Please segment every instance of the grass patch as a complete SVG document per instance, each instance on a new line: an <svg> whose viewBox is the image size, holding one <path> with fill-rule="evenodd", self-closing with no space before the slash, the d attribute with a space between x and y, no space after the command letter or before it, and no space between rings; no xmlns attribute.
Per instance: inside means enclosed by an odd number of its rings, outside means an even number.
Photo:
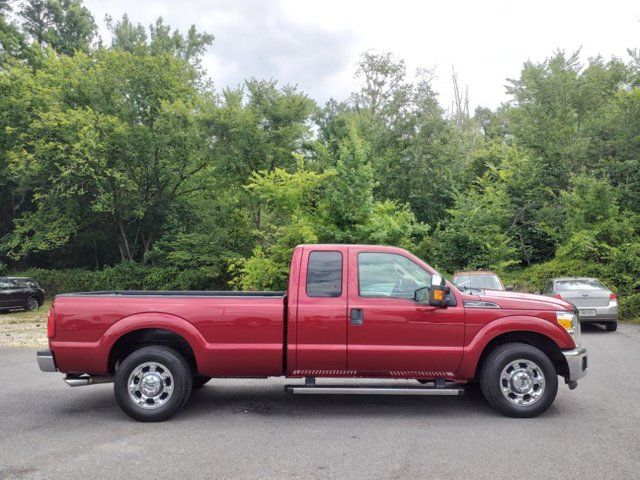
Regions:
<svg viewBox="0 0 640 480"><path fill-rule="evenodd" d="M33 312L18 310L0 313L0 324L10 324L33 323L42 323L46 324L49 310L51 305L51 300L47 299L41 307L37 311Z"/></svg>

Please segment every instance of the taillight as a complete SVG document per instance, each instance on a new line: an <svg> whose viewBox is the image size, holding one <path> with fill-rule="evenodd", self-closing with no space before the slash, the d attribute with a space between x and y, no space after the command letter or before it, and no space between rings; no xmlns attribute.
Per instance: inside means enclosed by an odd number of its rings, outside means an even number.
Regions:
<svg viewBox="0 0 640 480"><path fill-rule="evenodd" d="M55 309L51 308L48 315L47 326L47 335L50 339L54 337L55 335L55 325L54 316L55 318L54 310Z"/></svg>
<svg viewBox="0 0 640 480"><path fill-rule="evenodd" d="M612 304L617 304L617 300L615 294L612 292L609 297L609 303Z"/></svg>
<svg viewBox="0 0 640 480"><path fill-rule="evenodd" d="M558 299L563 300L563 297L559 294L553 294L552 297Z"/></svg>

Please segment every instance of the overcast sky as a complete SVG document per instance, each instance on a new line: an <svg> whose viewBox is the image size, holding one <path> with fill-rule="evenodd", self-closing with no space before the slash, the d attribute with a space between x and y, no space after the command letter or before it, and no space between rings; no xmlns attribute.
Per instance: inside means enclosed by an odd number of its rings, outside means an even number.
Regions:
<svg viewBox="0 0 640 480"><path fill-rule="evenodd" d="M434 86L444 107L451 105L451 68L456 67L460 83L468 85L471 106L482 105L494 108L507 99L504 79L517 77L525 60L541 61L558 48L571 52L582 47L582 59L599 54L627 58L626 48L640 47L640 2L610 0L606 2L580 1L440 1L273 0L269 1L247 0L87 0L87 5L100 25L103 38L109 38L102 19L107 12L116 18L127 12L133 21L149 24L161 15L169 25L186 31L191 24L216 36L204 59L204 65L218 88L237 85L249 77L278 79L280 83L296 84L321 104L332 97L344 101L357 84L353 77L359 55L364 51L391 52L405 60L410 74L419 66L435 70Z"/></svg>

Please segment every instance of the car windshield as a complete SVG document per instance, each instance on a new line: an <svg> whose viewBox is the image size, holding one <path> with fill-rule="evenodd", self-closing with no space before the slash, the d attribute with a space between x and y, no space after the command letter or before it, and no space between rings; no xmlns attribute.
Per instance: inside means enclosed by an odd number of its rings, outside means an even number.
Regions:
<svg viewBox="0 0 640 480"><path fill-rule="evenodd" d="M561 291L584 290L602 290L606 289L598 280L592 279L573 279L569 280L563 280L555 282L555 291Z"/></svg>
<svg viewBox="0 0 640 480"><path fill-rule="evenodd" d="M460 288L465 289L480 289L501 290L505 290L497 275L488 273L486 274L468 274L456 275L453 280L453 283Z"/></svg>

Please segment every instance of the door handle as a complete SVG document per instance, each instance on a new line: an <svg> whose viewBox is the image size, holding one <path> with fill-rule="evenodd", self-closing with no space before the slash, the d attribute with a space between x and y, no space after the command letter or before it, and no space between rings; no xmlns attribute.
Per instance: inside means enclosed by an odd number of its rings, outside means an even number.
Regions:
<svg viewBox="0 0 640 480"><path fill-rule="evenodd" d="M364 313L362 309L353 308L350 312L350 321L352 326L361 326L363 325L364 317Z"/></svg>

